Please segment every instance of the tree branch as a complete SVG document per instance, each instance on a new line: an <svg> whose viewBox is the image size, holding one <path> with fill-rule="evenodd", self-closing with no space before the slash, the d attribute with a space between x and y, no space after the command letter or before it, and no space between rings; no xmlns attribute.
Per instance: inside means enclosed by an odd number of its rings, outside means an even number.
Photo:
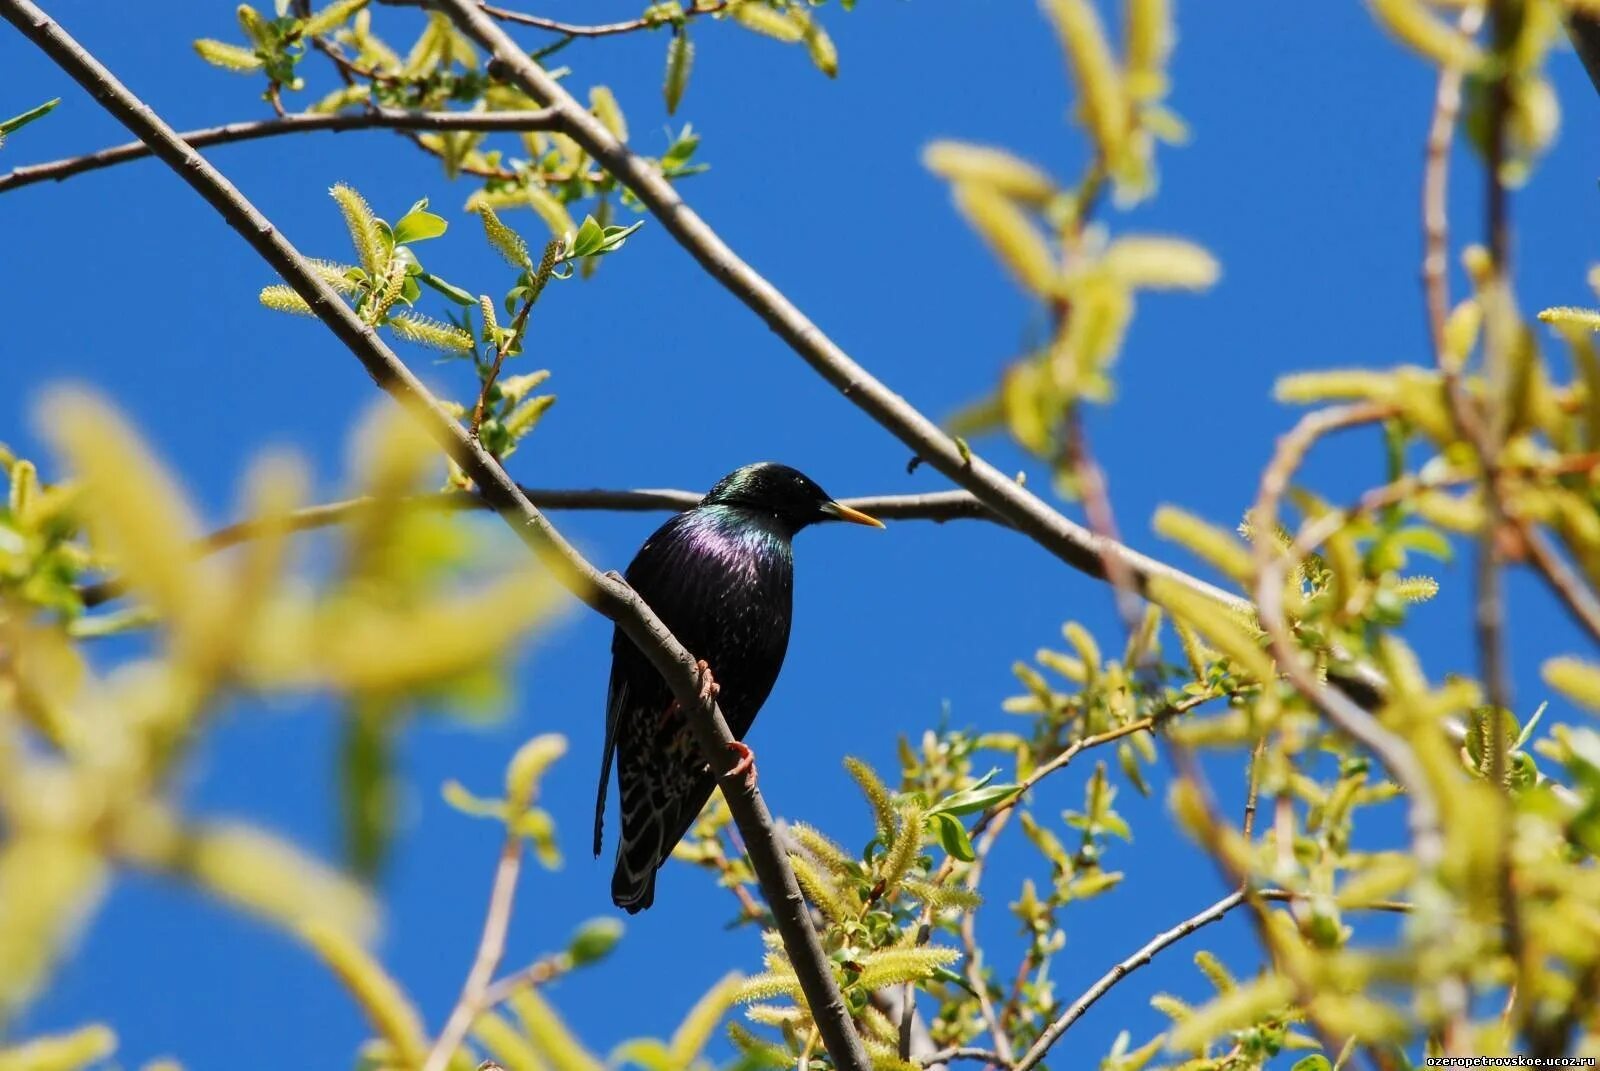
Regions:
<svg viewBox="0 0 1600 1071"><path fill-rule="evenodd" d="M1028 1071L1040 1062L1055 1043L1089 1008L1114 986L1129 974L1147 964L1161 951L1205 926L1218 920L1245 901L1245 891L1241 889L1230 894L1209 907L1155 937L1133 954L1115 965L1081 995L1055 1020L1044 1031L1029 1050L1014 1066L1013 1071Z"/></svg>
<svg viewBox="0 0 1600 1071"><path fill-rule="evenodd" d="M670 21L641 18L607 24L589 25L570 24L484 3L479 3L484 12L500 20L561 34L570 37L597 37L610 36L671 25ZM704 4L692 3L681 12L685 20L701 15L714 14L727 6L727 0L710 0Z"/></svg>
<svg viewBox="0 0 1600 1071"><path fill-rule="evenodd" d="M634 512L679 511L691 508L701 500L701 493L670 489L612 490L539 489L518 485L523 496L539 509ZM205 535L194 547L199 556L220 551L276 531L312 531L342 524L379 504L374 498L361 497L306 507L269 522L253 519L235 522ZM1004 524L973 497L962 490L915 495L884 495L840 499L841 503L885 520L927 520L939 523L959 519L981 519ZM482 510L492 508L485 498L470 490L421 495L405 500L405 505L442 510ZM111 577L80 586L78 593L86 608L99 605L125 594L126 586L120 577Z"/></svg>
<svg viewBox="0 0 1600 1071"><path fill-rule="evenodd" d="M740 775L730 776L732 735L713 697L700 697L694 658L618 574L600 572L577 552L522 493L501 466L433 398L397 356L311 268L287 239L223 176L30 0L0 0L0 14L53 60L190 185L307 301L313 312L362 363L374 380L418 419L541 560L579 598L616 623L659 672L686 713L702 753L723 768L718 782L747 844L753 866L825 1044L840 1071L868 1071L870 1064L806 909L806 905L759 791Z"/></svg>
<svg viewBox="0 0 1600 1071"><path fill-rule="evenodd" d="M476 0L388 0L392 3L420 3L443 12L491 55L502 74L537 101L556 110L566 133L639 198L674 239L718 282L756 314L830 384L934 468L970 492L1010 524L1068 564L1092 576L1105 579L1104 554L1114 554L1141 585L1154 576L1164 578L1240 611L1249 610L1248 601L1143 555L1107 542L1061 514L962 445L859 365L777 289L743 260L691 209L653 163L627 149L559 83L530 58Z"/></svg>
<svg viewBox="0 0 1600 1071"><path fill-rule="evenodd" d="M489 1006L488 996L495 971L503 958L523 852L523 836L508 824L507 834L500 853L479 945L461 993L442 1030L428 1054L421 1071L443 1071L464 1040L468 1031L483 1009Z"/></svg>
<svg viewBox="0 0 1600 1071"><path fill-rule="evenodd" d="M1283 593L1289 556L1271 538L1256 539L1254 547L1258 576L1255 592L1260 624L1271 640L1273 654L1283 674L1340 729L1373 752L1409 797L1408 820L1414 854L1424 874L1433 872L1443 859L1444 845L1439 808L1425 772L1411 747L1348 697L1318 680L1293 638L1283 606ZM1263 476L1252 516L1256 530L1269 534L1277 529L1280 502L1295 469L1315 441L1335 430L1382 419L1388 412L1383 406L1370 403L1322 410L1307 415L1281 440Z"/></svg>
<svg viewBox="0 0 1600 1071"><path fill-rule="evenodd" d="M458 112L417 112L383 109L369 112L331 115L297 114L274 119L238 122L176 134L193 148L307 132L382 129L438 131L522 131L559 129L559 119L554 109L484 113ZM152 155L151 148L137 141L79 156L14 168L0 177L0 192L46 181L57 181Z"/></svg>

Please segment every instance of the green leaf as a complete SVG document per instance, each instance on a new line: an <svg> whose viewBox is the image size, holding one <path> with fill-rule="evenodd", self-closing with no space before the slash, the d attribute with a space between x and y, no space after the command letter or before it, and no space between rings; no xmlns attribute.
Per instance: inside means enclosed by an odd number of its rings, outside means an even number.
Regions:
<svg viewBox="0 0 1600 1071"><path fill-rule="evenodd" d="M957 818L945 813L940 813L931 816L941 843L949 855L963 862L971 862L975 860L975 852L969 836L963 824Z"/></svg>
<svg viewBox="0 0 1600 1071"><path fill-rule="evenodd" d="M1325 1055L1318 1053L1303 1057L1292 1065L1291 1071L1333 1071L1333 1066Z"/></svg>
<svg viewBox="0 0 1600 1071"><path fill-rule="evenodd" d="M569 256L574 258L593 255L599 252L605 240L604 230L591 214L586 217L573 239Z"/></svg>
<svg viewBox="0 0 1600 1071"><path fill-rule="evenodd" d="M1401 546L1430 556L1442 561L1450 561L1453 557L1453 549L1447 538L1435 528L1421 526L1411 526L1395 532L1391 538L1393 542Z"/></svg>
<svg viewBox="0 0 1600 1071"><path fill-rule="evenodd" d="M394 817L399 808L398 783L394 775L391 713L381 701L358 701L345 719L340 770L343 836L346 858L353 873L368 881L376 876L386 860L395 830Z"/></svg>
<svg viewBox="0 0 1600 1071"><path fill-rule="evenodd" d="M426 272L422 272L417 278L422 282L440 293L453 302L464 307L470 307L477 303L474 297L460 288Z"/></svg>
<svg viewBox="0 0 1600 1071"><path fill-rule="evenodd" d="M610 953L622 936L624 928L623 923L616 918L603 917L590 920L582 924L569 943L568 952L575 966L583 966L598 961Z"/></svg>
<svg viewBox="0 0 1600 1071"><path fill-rule="evenodd" d="M0 139L47 114L60 103L61 98L54 98L12 118L0 122Z"/></svg>
<svg viewBox="0 0 1600 1071"><path fill-rule="evenodd" d="M446 232L448 225L443 217L427 211L422 207L415 207L394 224L394 241L398 244L406 244L438 237ZM425 206L427 202L424 198L418 206Z"/></svg>
<svg viewBox="0 0 1600 1071"><path fill-rule="evenodd" d="M992 785L988 783L999 773L997 768L992 770L977 782L941 801L930 809L930 814L964 815L982 811L997 803L1014 795L1020 790L1021 786L1014 784Z"/></svg>
<svg viewBox="0 0 1600 1071"><path fill-rule="evenodd" d="M603 229L603 239L598 254L612 253L620 250L628 237L644 225L644 221L640 220L628 226L608 226Z"/></svg>
<svg viewBox="0 0 1600 1071"><path fill-rule="evenodd" d="M692 68L694 49L686 30L678 29L670 40L667 52L667 63L663 89L666 108L669 115L674 114L684 94Z"/></svg>

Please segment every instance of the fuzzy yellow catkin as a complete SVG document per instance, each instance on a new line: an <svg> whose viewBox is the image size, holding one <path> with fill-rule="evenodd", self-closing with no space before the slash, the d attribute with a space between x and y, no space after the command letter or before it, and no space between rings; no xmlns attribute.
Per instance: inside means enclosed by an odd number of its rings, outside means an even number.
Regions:
<svg viewBox="0 0 1600 1071"><path fill-rule="evenodd" d="M1171 506L1161 506L1153 518L1153 527L1158 534L1180 544L1234 580L1242 583L1250 580L1255 574L1254 560L1250 549L1228 531L1208 523L1181 509Z"/></svg>
<svg viewBox="0 0 1600 1071"><path fill-rule="evenodd" d="M1004 150L950 140L940 140L929 144L923 151L922 162L929 171L953 182L972 182L988 186L1010 197L1042 207L1058 193L1055 182L1042 169Z"/></svg>
<svg viewBox="0 0 1600 1071"><path fill-rule="evenodd" d="M376 281L385 272L385 257L376 225L376 218L364 198L352 187L343 183L336 183L329 191L343 216L361 267Z"/></svg>
<svg viewBox="0 0 1600 1071"><path fill-rule="evenodd" d="M1019 283L1037 295L1050 296L1058 289L1059 275L1053 255L1043 233L1014 201L990 186L971 181L955 183L952 193L957 207Z"/></svg>
<svg viewBox="0 0 1600 1071"><path fill-rule="evenodd" d="M862 789L868 800L874 814L879 839L886 844L891 841L896 828L897 818L889 791L872 767L864 761L853 756L848 756L843 760L847 770Z"/></svg>
<svg viewBox="0 0 1600 1071"><path fill-rule="evenodd" d="M557 1014L535 989L523 989L516 993L509 1002L530 1041L545 1061L556 1071L604 1071L603 1064L580 1043Z"/></svg>
<svg viewBox="0 0 1600 1071"><path fill-rule="evenodd" d="M543 573L531 577L525 574L504 579L482 591L444 597L416 607L392 610L361 606L319 622L308 653L328 680L350 690L400 690L427 686L485 666L501 656L516 637L553 612L557 604L555 582Z"/></svg>
<svg viewBox="0 0 1600 1071"><path fill-rule="evenodd" d="M1121 160L1131 124L1132 109L1127 90L1096 9L1088 0L1045 0L1044 7L1056 30L1076 84L1077 98L1083 102L1084 119L1096 143L1099 159L1111 170L1116 170Z"/></svg>
<svg viewBox="0 0 1600 1071"><path fill-rule="evenodd" d="M826 869L835 873L841 873L847 870L854 864L854 860L838 845L815 828L805 823L796 821L790 824L790 830L800 845Z"/></svg>
<svg viewBox="0 0 1600 1071"><path fill-rule="evenodd" d="M791 43L800 41L804 35L804 28L785 14L770 7L762 0L741 0L732 9L731 14L733 19L745 28L780 41Z"/></svg>
<svg viewBox="0 0 1600 1071"><path fill-rule="evenodd" d="M1288 1004L1294 994L1293 983L1280 975L1268 975L1250 981L1193 1010L1183 1021L1175 1026L1169 1038L1168 1047L1171 1052L1182 1052L1198 1049L1220 1035L1252 1024Z"/></svg>
<svg viewBox="0 0 1600 1071"><path fill-rule="evenodd" d="M745 978L736 988L733 999L737 1003L750 1003L778 996L787 996L800 1000L801 992L797 976L791 971L769 971Z"/></svg>
<svg viewBox="0 0 1600 1071"><path fill-rule="evenodd" d="M574 233L576 228L566 206L543 187L536 185L529 185L525 192L526 201L545 223L553 235L561 237Z"/></svg>
<svg viewBox="0 0 1600 1071"><path fill-rule="evenodd" d="M118 1040L114 1030L102 1024L91 1024L66 1033L38 1037L11 1047L0 1048L0 1071L74 1071L96 1065L110 1057L117 1048Z"/></svg>
<svg viewBox="0 0 1600 1071"><path fill-rule="evenodd" d="M449 21L437 13L430 13L424 28L405 58L401 73L408 78L417 78L430 72L440 64L445 50L450 27Z"/></svg>
<svg viewBox="0 0 1600 1071"><path fill-rule="evenodd" d="M669 1046L673 1067L690 1068L694 1066L728 1010L733 1004L742 977L736 972L730 972L717 981L692 1007L673 1034Z"/></svg>
<svg viewBox="0 0 1600 1071"><path fill-rule="evenodd" d="M476 347L471 335L462 329L421 314L406 312L392 317L388 322L389 327L397 337L413 343L454 355L470 355Z"/></svg>
<svg viewBox="0 0 1600 1071"><path fill-rule="evenodd" d="M339 27L352 15L364 8L370 0L335 0L315 13L301 24L301 34L306 37L313 37L328 33Z"/></svg>
<svg viewBox="0 0 1600 1071"><path fill-rule="evenodd" d="M921 806L911 803L901 808L899 814L899 826L884 859L881 877L886 895L896 891L915 860L921 846L923 837L925 812Z"/></svg>
<svg viewBox="0 0 1600 1071"><path fill-rule="evenodd" d="M69 391L51 396L42 407L42 423L83 483L85 517L97 548L116 560L133 587L173 624L180 646L186 633L203 634L218 592L205 578L214 572L208 564L195 562L191 550L200 530L194 510L171 475L151 456L142 440L106 402L92 396Z"/></svg>
<svg viewBox="0 0 1600 1071"><path fill-rule="evenodd" d="M546 1071L546 1065L522 1034L503 1017L492 1011L478 1015L471 1028L472 1035L495 1060L507 1071Z"/></svg>
<svg viewBox="0 0 1600 1071"><path fill-rule="evenodd" d="M556 401L556 395L542 395L527 400L518 405L506 418L504 423L507 432L514 441L520 440L534 429L542 417Z"/></svg>
<svg viewBox="0 0 1600 1071"><path fill-rule="evenodd" d="M301 928L302 937L331 969L355 999L377 1034L391 1045L403 1066L420 1067L427 1054L428 1040L419 1015L399 986L359 944L341 931L322 923L308 923Z"/></svg>
<svg viewBox="0 0 1600 1071"><path fill-rule="evenodd" d="M829 78L838 77L839 61L837 48L830 36L818 21L805 14L799 7L790 7L790 16L804 20L803 40L814 66Z"/></svg>
<svg viewBox="0 0 1600 1071"><path fill-rule="evenodd" d="M1538 313L1538 319L1543 322L1559 325L1569 325L1583 328L1592 331L1600 331L1600 311L1570 306L1559 306L1544 309Z"/></svg>
<svg viewBox="0 0 1600 1071"><path fill-rule="evenodd" d="M193 44L194 49L201 58L214 66L237 73L247 73L256 71L263 66L263 61L250 49L213 39L197 39Z"/></svg>
<svg viewBox="0 0 1600 1071"><path fill-rule="evenodd" d="M262 288L258 296L261 305L272 310L291 314L309 316L314 315L311 307L293 288L285 284L275 284Z"/></svg>
<svg viewBox="0 0 1600 1071"><path fill-rule="evenodd" d="M536 797L539 781L552 764L564 755L567 749L567 740L562 734L551 733L537 736L520 747L508 764L505 777L508 803L515 809L520 810L530 805Z"/></svg>
<svg viewBox="0 0 1600 1071"><path fill-rule="evenodd" d="M686 31L680 29L675 31L669 42L663 84L663 92L666 109L669 115L675 114L686 89L693 65L694 47Z"/></svg>
<svg viewBox="0 0 1600 1071"><path fill-rule="evenodd" d="M1175 617L1181 617L1202 634L1248 676L1261 683L1269 682L1275 677L1273 660L1259 645L1249 629L1229 610L1164 578L1153 578L1149 585L1149 597L1169 611Z"/></svg>
<svg viewBox="0 0 1600 1071"><path fill-rule="evenodd" d="M352 266L322 259L308 258L306 262L313 272L334 290L345 295L353 295L357 289L357 284L349 278L349 273L354 270Z"/></svg>
<svg viewBox="0 0 1600 1071"><path fill-rule="evenodd" d="M290 927L312 920L329 930L347 934L359 942L370 938L375 928L376 908L368 894L356 883L288 842L247 826L220 823L198 827L179 841L173 864L201 886L225 900L267 919Z"/></svg>
<svg viewBox="0 0 1600 1071"><path fill-rule="evenodd" d="M590 88L590 110L594 115L619 142L626 142L628 138L628 128L625 117L615 96L608 86L596 85Z"/></svg>
<svg viewBox="0 0 1600 1071"><path fill-rule="evenodd" d="M1128 0L1126 23L1126 57L1128 94L1136 101L1156 100L1165 95L1168 87L1166 69L1176 36L1170 0Z"/></svg>
<svg viewBox="0 0 1600 1071"><path fill-rule="evenodd" d="M347 108L370 100L372 86L365 84L340 87L326 94L307 109L310 112L320 114L331 114L339 112Z"/></svg>
<svg viewBox="0 0 1600 1071"><path fill-rule="evenodd" d="M499 220L491 204L481 202L471 208L479 214L489 244L513 267L532 268L532 262L526 242L516 232Z"/></svg>
<svg viewBox="0 0 1600 1071"><path fill-rule="evenodd" d="M1600 710L1600 667L1573 657L1559 657L1545 661L1541 668L1541 675L1547 684L1577 702L1594 710Z"/></svg>
<svg viewBox="0 0 1600 1071"><path fill-rule="evenodd" d="M1473 40L1433 14L1420 0L1369 0L1369 4L1378 22L1397 39L1423 56L1442 66L1471 71L1485 61L1485 54Z"/></svg>
<svg viewBox="0 0 1600 1071"><path fill-rule="evenodd" d="M939 946L895 947L869 953L862 957L862 970L858 980L859 987L869 992L889 985L920 980L929 976L938 968L949 965L961 955L957 949Z"/></svg>
<svg viewBox="0 0 1600 1071"><path fill-rule="evenodd" d="M1199 245L1182 239L1154 236L1129 236L1113 241L1102 256L1101 265L1107 272L1128 286L1141 289L1199 291L1213 286L1220 275L1220 265L1210 253Z"/></svg>

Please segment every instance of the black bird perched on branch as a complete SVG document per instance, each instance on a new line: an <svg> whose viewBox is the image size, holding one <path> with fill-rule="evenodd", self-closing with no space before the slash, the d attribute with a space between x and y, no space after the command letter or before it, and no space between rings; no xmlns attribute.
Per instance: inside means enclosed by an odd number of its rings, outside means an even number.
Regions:
<svg viewBox="0 0 1600 1071"><path fill-rule="evenodd" d="M815 482L788 466L762 462L740 468L722 479L694 508L673 517L649 538L626 570L625 578L689 652L697 656L704 688L714 689L733 736L741 741L775 683L786 653L791 623L794 534L813 523L839 519L883 528L877 519L834 502ZM600 855L606 796L614 754L617 758L622 828L612 885L613 903L635 914L653 903L656 873L694 821L713 790L716 776L699 749L685 716L655 668L619 628L613 638L605 743L595 819L594 852ZM741 767L754 776L751 750L737 742Z"/></svg>

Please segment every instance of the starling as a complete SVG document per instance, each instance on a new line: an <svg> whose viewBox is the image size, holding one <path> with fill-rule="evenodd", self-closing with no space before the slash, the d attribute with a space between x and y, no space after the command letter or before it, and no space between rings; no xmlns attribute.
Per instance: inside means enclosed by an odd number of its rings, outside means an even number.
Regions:
<svg viewBox="0 0 1600 1071"><path fill-rule="evenodd" d="M670 519L646 541L624 573L628 582L699 663L703 691L714 691L735 739L742 740L777 679L786 651L791 625L794 534L813 523L838 519L882 528L878 520L833 501L816 483L789 466L760 462L740 468L722 479L695 507ZM657 871L692 824L715 787L715 777L668 685L620 628L614 633L604 749L595 820L594 852L600 855L605 804L613 757L617 757L622 828L612 885L613 902L633 914L652 905ZM740 742L741 766L754 775L750 751Z"/></svg>

